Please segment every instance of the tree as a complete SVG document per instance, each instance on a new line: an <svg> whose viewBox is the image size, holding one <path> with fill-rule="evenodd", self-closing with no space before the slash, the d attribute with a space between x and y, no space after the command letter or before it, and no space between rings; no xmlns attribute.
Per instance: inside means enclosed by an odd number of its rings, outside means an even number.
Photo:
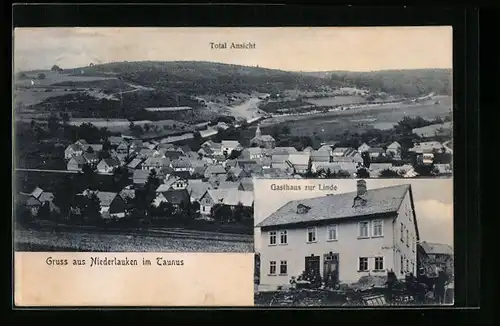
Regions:
<svg viewBox="0 0 500 326"><path fill-rule="evenodd" d="M84 219L84 221L94 223L98 221L102 218L100 211L101 207L100 205L100 201L98 197L95 193L91 192L84 200L84 206L82 210L82 214Z"/></svg>
<svg viewBox="0 0 500 326"><path fill-rule="evenodd" d="M44 73L40 73L37 75L37 79L42 80L46 78L46 75Z"/></svg>
<svg viewBox="0 0 500 326"><path fill-rule="evenodd" d="M244 207L242 203L241 202L237 202L239 203L233 208L232 213L232 220L237 222L241 222L244 218Z"/></svg>
<svg viewBox="0 0 500 326"><path fill-rule="evenodd" d="M51 71L57 71L55 72L60 71L62 70L59 66L55 65L53 65L51 69Z"/></svg>
<svg viewBox="0 0 500 326"><path fill-rule="evenodd" d="M232 218L232 210L229 206L221 204L216 204L212 207L211 212L211 214L214 219L219 222L222 223L230 221Z"/></svg>
<svg viewBox="0 0 500 326"><path fill-rule="evenodd" d="M363 165L367 168L371 167L370 166L371 161L370 156L368 152L363 152L361 155L361 156L363 160Z"/></svg>
<svg viewBox="0 0 500 326"><path fill-rule="evenodd" d="M381 171L379 175L382 178L399 178L402 176L399 173L391 169L385 169Z"/></svg>
<svg viewBox="0 0 500 326"><path fill-rule="evenodd" d="M339 170L336 175L338 179L339 178L349 178L351 176L349 172L345 170Z"/></svg>
<svg viewBox="0 0 500 326"><path fill-rule="evenodd" d="M357 170L357 177L360 178L370 178L370 174L368 170L365 168L361 168Z"/></svg>
<svg viewBox="0 0 500 326"><path fill-rule="evenodd" d="M51 114L48 119L48 128L51 133L54 134L58 131L61 125L60 122L59 118L55 114Z"/></svg>
<svg viewBox="0 0 500 326"><path fill-rule="evenodd" d="M107 151L108 153L111 149L111 144L108 137L106 137L103 141L102 151Z"/></svg>
<svg viewBox="0 0 500 326"><path fill-rule="evenodd" d="M132 176L132 174L126 167L122 166L116 168L113 172L113 182L116 186L117 184L117 189L121 189L129 184Z"/></svg>
<svg viewBox="0 0 500 326"><path fill-rule="evenodd" d="M70 208L76 205L75 198L76 194L80 191L79 186L71 176L67 175L59 182L55 183L54 196L53 200L55 205L59 207L61 216L66 219L69 218Z"/></svg>
<svg viewBox="0 0 500 326"><path fill-rule="evenodd" d="M97 187L97 175L98 177L95 167L89 164L85 164L82 168L83 177L83 181L86 187L84 188L94 189L98 188Z"/></svg>
<svg viewBox="0 0 500 326"><path fill-rule="evenodd" d="M43 220L47 221L51 220L51 214L50 207L48 202L44 202L38 210L37 218L41 220Z"/></svg>
<svg viewBox="0 0 500 326"><path fill-rule="evenodd" d="M236 150L232 150L227 159L231 160L236 159L241 155L241 151Z"/></svg>

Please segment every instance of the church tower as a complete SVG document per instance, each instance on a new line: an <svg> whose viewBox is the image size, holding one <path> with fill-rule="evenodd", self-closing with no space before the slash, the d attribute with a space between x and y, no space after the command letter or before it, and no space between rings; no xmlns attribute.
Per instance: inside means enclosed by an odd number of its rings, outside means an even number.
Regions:
<svg viewBox="0 0 500 326"><path fill-rule="evenodd" d="M257 138L261 136L261 132L260 127L258 124L255 134L255 138Z"/></svg>

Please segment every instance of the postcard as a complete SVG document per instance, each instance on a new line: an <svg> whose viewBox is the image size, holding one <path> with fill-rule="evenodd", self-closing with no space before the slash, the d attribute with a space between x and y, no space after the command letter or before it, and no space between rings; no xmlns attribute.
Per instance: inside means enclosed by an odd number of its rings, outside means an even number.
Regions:
<svg viewBox="0 0 500 326"><path fill-rule="evenodd" d="M376 306L399 305L434 305L453 304L454 285L453 240L453 184L451 179L356 179L319 180L309 179L257 179L255 185L256 200L255 213L255 281L256 287L255 304L259 306Z"/></svg>
<svg viewBox="0 0 500 326"><path fill-rule="evenodd" d="M452 102L452 28L447 26L426 27L218 28L90 28L15 28L13 38L13 239L16 307L103 306L253 306L255 292L264 293L264 284L282 286L289 283L288 276L298 277L304 267L291 260L285 276L268 277L269 261L275 261L274 274L288 258L271 257L259 251L262 240L254 227L264 216L256 210L265 203L272 207L293 194L287 187L275 192L255 189L255 180L284 178L296 180L286 187L300 186L304 179L338 185L338 192L351 188L359 178L365 179L369 189L383 186L388 178L407 186L426 178L429 190L414 187L415 196L438 189L438 184L451 184L453 171ZM375 267L372 256L363 256L368 260L362 269L394 270L400 280L400 270L417 272L417 265L403 269L387 256ZM353 256L345 263L345 252L341 252L338 284L364 273L344 274L343 268L355 269ZM254 283L255 252L259 253L264 272L258 289ZM416 224L407 223L414 243L419 243ZM415 248L407 247L407 259L416 265ZM344 232L339 224L339 244ZM417 217L423 208L415 204ZM323 257L321 249L310 253ZM390 234L384 223L383 234Z"/></svg>

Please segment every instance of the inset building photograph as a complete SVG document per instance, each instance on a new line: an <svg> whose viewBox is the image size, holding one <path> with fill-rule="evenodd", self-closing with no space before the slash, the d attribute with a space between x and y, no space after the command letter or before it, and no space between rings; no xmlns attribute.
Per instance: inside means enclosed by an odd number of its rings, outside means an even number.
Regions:
<svg viewBox="0 0 500 326"><path fill-rule="evenodd" d="M299 180L257 180L255 185L256 195L255 209L256 285L255 304L270 306L312 306L453 304L453 235L452 180L355 180L330 180L326 183L303 179Z"/></svg>

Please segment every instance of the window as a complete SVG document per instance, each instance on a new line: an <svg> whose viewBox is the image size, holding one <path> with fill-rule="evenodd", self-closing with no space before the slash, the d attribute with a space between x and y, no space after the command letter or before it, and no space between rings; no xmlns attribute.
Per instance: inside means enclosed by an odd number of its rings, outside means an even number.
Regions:
<svg viewBox="0 0 500 326"><path fill-rule="evenodd" d="M202 211L205 212L205 206L202 206Z"/></svg>
<svg viewBox="0 0 500 326"><path fill-rule="evenodd" d="M269 274L271 275L275 275L276 273L276 261L270 261L269 268Z"/></svg>
<svg viewBox="0 0 500 326"><path fill-rule="evenodd" d="M408 272L409 271L410 263L409 259L406 259L406 266L405 270Z"/></svg>
<svg viewBox="0 0 500 326"><path fill-rule="evenodd" d="M366 257L360 257L359 260L359 271L368 271L368 258Z"/></svg>
<svg viewBox="0 0 500 326"><path fill-rule="evenodd" d="M328 227L328 237L328 241L332 241L337 240L338 232L338 227L337 225L333 225Z"/></svg>
<svg viewBox="0 0 500 326"><path fill-rule="evenodd" d="M400 257L400 274L404 274L404 258L402 254Z"/></svg>
<svg viewBox="0 0 500 326"><path fill-rule="evenodd" d="M280 234L280 244L287 244L287 231L285 230L286 231L281 231Z"/></svg>
<svg viewBox="0 0 500 326"><path fill-rule="evenodd" d="M406 243L409 248L410 243L409 240L410 237L409 235L409 231L407 228L406 233Z"/></svg>
<svg viewBox="0 0 500 326"><path fill-rule="evenodd" d="M383 221L379 220L375 220L377 221L373 221L372 228L372 236L374 237L378 237L383 236Z"/></svg>
<svg viewBox="0 0 500 326"><path fill-rule="evenodd" d="M277 238L276 234L276 231L270 231L269 234L269 245L276 245L276 239L277 241L276 236Z"/></svg>
<svg viewBox="0 0 500 326"><path fill-rule="evenodd" d="M307 242L316 242L316 228L308 228L307 231Z"/></svg>
<svg viewBox="0 0 500 326"><path fill-rule="evenodd" d="M373 268L377 271L380 271L384 270L384 257L375 257L375 268Z"/></svg>
<svg viewBox="0 0 500 326"><path fill-rule="evenodd" d="M361 238L365 238L369 236L369 222L360 222L359 225L359 237Z"/></svg>
<svg viewBox="0 0 500 326"><path fill-rule="evenodd" d="M280 275L286 275L287 273L287 261L281 261L280 264Z"/></svg>
<svg viewBox="0 0 500 326"><path fill-rule="evenodd" d="M401 242L404 242L404 225L402 222L400 225L401 234L400 238Z"/></svg>

